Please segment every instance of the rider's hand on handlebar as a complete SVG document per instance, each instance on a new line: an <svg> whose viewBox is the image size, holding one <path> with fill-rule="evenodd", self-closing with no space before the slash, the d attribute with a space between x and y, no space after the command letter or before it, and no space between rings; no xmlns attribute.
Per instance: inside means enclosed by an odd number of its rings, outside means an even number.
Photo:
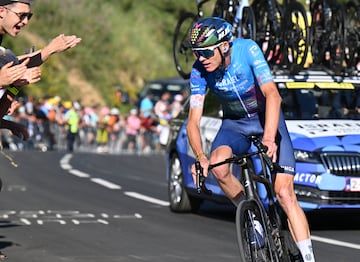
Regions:
<svg viewBox="0 0 360 262"><path fill-rule="evenodd" d="M205 155L202 155L198 160L200 164L203 169L203 176L206 177L207 177L208 173L209 161ZM196 185L196 168L194 163L191 167L191 171L193 180L195 185Z"/></svg>
<svg viewBox="0 0 360 262"><path fill-rule="evenodd" d="M266 146L268 148L267 152L266 152L268 156L272 159L273 162L276 162L277 160L277 153L278 147L276 143L272 141L268 140L262 140L262 144Z"/></svg>

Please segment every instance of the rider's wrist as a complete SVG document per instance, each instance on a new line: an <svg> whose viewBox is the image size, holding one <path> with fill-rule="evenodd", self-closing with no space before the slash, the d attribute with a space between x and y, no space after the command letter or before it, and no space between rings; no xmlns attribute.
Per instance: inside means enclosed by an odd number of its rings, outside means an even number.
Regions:
<svg viewBox="0 0 360 262"><path fill-rule="evenodd" d="M262 142L276 143L275 142L275 141L271 139L263 139Z"/></svg>
<svg viewBox="0 0 360 262"><path fill-rule="evenodd" d="M196 155L196 160L198 161L205 157L206 159L206 156L204 152L201 152Z"/></svg>

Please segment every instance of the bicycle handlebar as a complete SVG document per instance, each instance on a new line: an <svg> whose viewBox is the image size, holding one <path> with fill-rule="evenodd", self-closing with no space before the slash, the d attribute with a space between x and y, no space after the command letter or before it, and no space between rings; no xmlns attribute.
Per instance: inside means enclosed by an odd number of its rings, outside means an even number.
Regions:
<svg viewBox="0 0 360 262"><path fill-rule="evenodd" d="M257 155L264 161L266 165L269 169L271 173L280 172L284 172L284 168L283 168L277 163L272 161L272 160L266 153L268 149L267 146L263 145L260 140L257 136L251 136L250 139L257 149L257 151L244 154L228 158L223 161L213 164L209 165L209 171L213 168L224 164L231 163L238 164L240 165L245 163L247 158L252 156ZM195 161L196 177L196 186L198 193L204 192L206 194L211 195L212 191L206 188L205 182L205 178L203 175L203 169L201 166L199 161Z"/></svg>
<svg viewBox="0 0 360 262"><path fill-rule="evenodd" d="M196 174L196 186L198 193L204 192L205 194L210 195L212 194L212 191L208 189L207 188L205 184L205 178L203 175L203 169L201 166L199 161L197 161L195 162Z"/></svg>

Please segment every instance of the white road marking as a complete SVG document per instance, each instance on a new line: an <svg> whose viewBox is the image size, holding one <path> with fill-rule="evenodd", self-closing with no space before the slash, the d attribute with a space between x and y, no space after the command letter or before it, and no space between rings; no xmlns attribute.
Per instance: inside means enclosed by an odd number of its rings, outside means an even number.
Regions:
<svg viewBox="0 0 360 262"><path fill-rule="evenodd" d="M39 225L43 225L45 223L55 223L63 225L67 224L66 223L66 221L65 220L57 219L47 219L45 220L37 220L37 222Z"/></svg>
<svg viewBox="0 0 360 262"><path fill-rule="evenodd" d="M360 251L360 245L342 241L326 238L312 235L311 238L311 239L316 241L321 242L338 246L349 247L347 248L359 249Z"/></svg>
<svg viewBox="0 0 360 262"><path fill-rule="evenodd" d="M107 188L112 189L120 190L121 186L103 179L101 178L91 178L91 176L90 175L86 173L72 168L69 162L72 157L72 154L67 154L60 160L60 164L63 169L68 170L68 172L76 176L84 178L88 178L93 182L103 186ZM125 192L124 194L130 197L134 198L148 202L158 205L163 206L170 206L169 202L158 199L134 192ZM134 216L141 219L141 215L137 214Z"/></svg>
<svg viewBox="0 0 360 262"><path fill-rule="evenodd" d="M118 219L133 219L131 218L141 219L142 217L142 215L138 213L136 213L132 215L114 215L113 218Z"/></svg>
<svg viewBox="0 0 360 262"><path fill-rule="evenodd" d="M90 176L90 175L79 170L74 169L70 169L72 170L69 170L69 174L70 173L76 176L83 178L89 178Z"/></svg>
<svg viewBox="0 0 360 262"><path fill-rule="evenodd" d="M159 205L164 206L169 206L169 202L161 200L151 197L138 193L134 192L124 192L125 195L148 202Z"/></svg>
<svg viewBox="0 0 360 262"><path fill-rule="evenodd" d="M9 185L7 188L8 191L25 191L27 190L26 186L20 185Z"/></svg>
<svg viewBox="0 0 360 262"><path fill-rule="evenodd" d="M26 225L31 225L31 223L28 219L24 218L21 218L20 221Z"/></svg>
<svg viewBox="0 0 360 262"><path fill-rule="evenodd" d="M103 179L99 178L91 178L90 180L94 182L110 189L121 189L121 186L118 185Z"/></svg>
<svg viewBox="0 0 360 262"><path fill-rule="evenodd" d="M72 169L72 166L68 164L60 164L60 165L62 169L67 170Z"/></svg>

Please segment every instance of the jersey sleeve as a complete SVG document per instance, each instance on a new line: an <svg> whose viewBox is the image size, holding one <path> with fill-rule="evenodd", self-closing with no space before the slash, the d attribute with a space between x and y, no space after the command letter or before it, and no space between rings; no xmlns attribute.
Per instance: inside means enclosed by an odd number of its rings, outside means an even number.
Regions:
<svg viewBox="0 0 360 262"><path fill-rule="evenodd" d="M191 72L190 81L191 94L189 95L205 95L207 83L205 79L202 75L201 70L201 63L197 61L194 65Z"/></svg>
<svg viewBox="0 0 360 262"><path fill-rule="evenodd" d="M272 82L273 80L272 74L269 66L266 60L265 59L262 51L255 41L249 41L248 44L248 62L250 66L251 66L257 81L258 85L261 86L266 83L268 82Z"/></svg>

